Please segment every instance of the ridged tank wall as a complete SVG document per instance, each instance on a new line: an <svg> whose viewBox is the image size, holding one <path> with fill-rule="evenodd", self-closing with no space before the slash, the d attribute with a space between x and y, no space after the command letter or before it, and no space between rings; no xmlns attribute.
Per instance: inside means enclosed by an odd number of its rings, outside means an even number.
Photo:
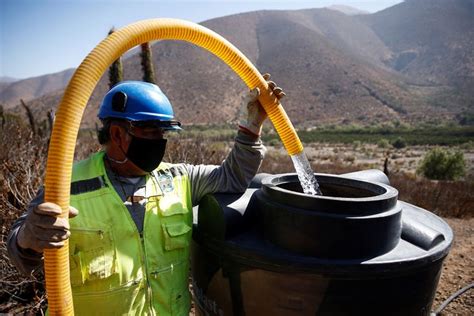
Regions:
<svg viewBox="0 0 474 316"><path fill-rule="evenodd" d="M448 253L453 239L452 231L443 220L426 210L398 200L398 191L389 185L388 180L381 172L371 170L339 176L323 174L315 174L324 196L311 196L303 194L295 174L258 176L243 195L222 194L208 195L201 201L193 234L192 257L193 288L195 295L196 311L198 315L429 315L444 259Z"/></svg>

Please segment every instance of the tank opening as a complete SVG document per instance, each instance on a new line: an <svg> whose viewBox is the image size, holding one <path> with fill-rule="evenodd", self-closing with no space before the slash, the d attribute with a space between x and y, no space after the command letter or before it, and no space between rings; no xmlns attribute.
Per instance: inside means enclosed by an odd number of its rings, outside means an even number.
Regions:
<svg viewBox="0 0 474 316"><path fill-rule="evenodd" d="M322 194L326 197L353 198L362 198L371 197L383 194L387 191L382 187L374 185L370 189L354 186L346 185L342 183L325 183L323 179L318 179L318 180ZM302 193L304 192L299 182L286 182L284 183L277 184L277 187L291 191Z"/></svg>

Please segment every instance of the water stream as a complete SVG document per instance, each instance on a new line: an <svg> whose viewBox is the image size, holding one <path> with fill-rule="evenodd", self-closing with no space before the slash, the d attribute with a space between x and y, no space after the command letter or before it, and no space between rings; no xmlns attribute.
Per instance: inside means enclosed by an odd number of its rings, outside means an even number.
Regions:
<svg viewBox="0 0 474 316"><path fill-rule="evenodd" d="M299 153L301 154L291 156L291 157L301 185L305 194L314 195L322 195L320 188L313 171L306 156L304 152Z"/></svg>

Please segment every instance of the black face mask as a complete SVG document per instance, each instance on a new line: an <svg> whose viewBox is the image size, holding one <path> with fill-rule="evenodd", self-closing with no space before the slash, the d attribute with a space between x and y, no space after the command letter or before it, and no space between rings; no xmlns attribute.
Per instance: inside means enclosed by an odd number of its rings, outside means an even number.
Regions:
<svg viewBox="0 0 474 316"><path fill-rule="evenodd" d="M130 144L126 154L127 158L143 171L150 172L157 168L162 160L165 152L167 140L165 139L148 139L132 136L132 140Z"/></svg>

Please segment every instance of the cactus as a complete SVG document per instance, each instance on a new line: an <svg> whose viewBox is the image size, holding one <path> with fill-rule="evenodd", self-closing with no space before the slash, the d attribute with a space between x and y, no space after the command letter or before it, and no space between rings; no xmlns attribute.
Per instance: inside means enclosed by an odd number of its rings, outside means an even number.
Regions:
<svg viewBox="0 0 474 316"><path fill-rule="evenodd" d="M35 120L30 108L29 108L23 100L24 99L20 99L20 101L27 114L30 125L31 130L34 136L35 135L37 134L37 130Z"/></svg>
<svg viewBox="0 0 474 316"><path fill-rule="evenodd" d="M156 82L153 64L152 59L152 55L151 48L150 44L147 42L142 44L141 45L141 53L140 53L142 69L143 73L143 81L151 83L156 84Z"/></svg>
<svg viewBox="0 0 474 316"><path fill-rule="evenodd" d="M116 61L115 60L109 68L109 88L111 88L118 83L122 81L123 81L123 67L121 59L121 57L119 57ZM115 29L116 28L112 27L107 35L111 35L113 32L114 34Z"/></svg>

